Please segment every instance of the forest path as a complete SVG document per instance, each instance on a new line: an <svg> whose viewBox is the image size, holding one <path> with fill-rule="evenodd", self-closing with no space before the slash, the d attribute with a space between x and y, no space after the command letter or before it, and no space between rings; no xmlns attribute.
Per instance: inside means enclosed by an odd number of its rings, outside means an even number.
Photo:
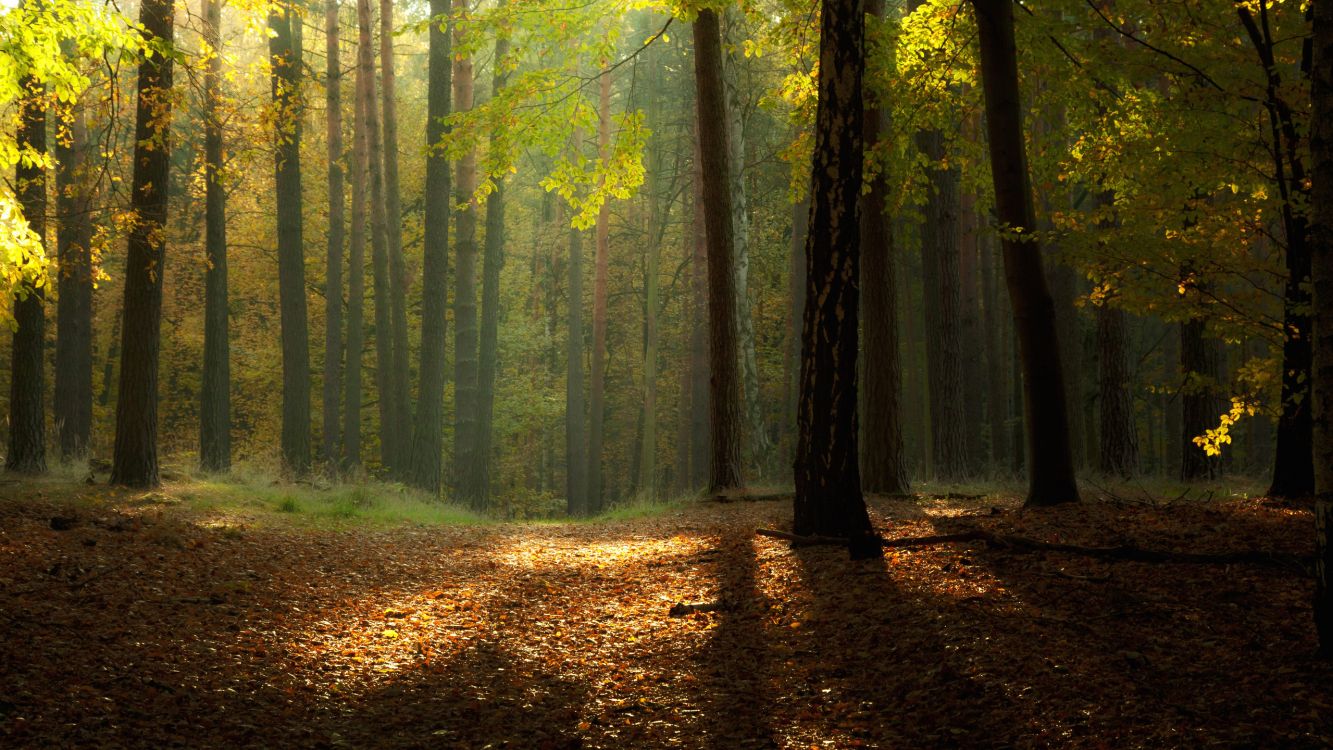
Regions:
<svg viewBox="0 0 1333 750"><path fill-rule="evenodd" d="M891 550L883 561L851 562L839 548L800 548L753 534L757 526L787 526L790 506L777 502L692 505L660 517L597 523L326 529L246 524L172 505L77 507L9 491L0 504L0 746L637 748L644 747L1033 747L1324 746L1333 740L1333 669L1311 660L1310 581L1291 571L1258 567L1129 563L988 548L979 542ZM1307 554L1312 540L1310 513L1245 499L1159 508L1101 504L1023 512L1010 500L875 500L875 521L889 538L940 533L964 524L1061 542L1203 551L1258 549ZM719 610L671 617L676 602L720 602Z"/></svg>

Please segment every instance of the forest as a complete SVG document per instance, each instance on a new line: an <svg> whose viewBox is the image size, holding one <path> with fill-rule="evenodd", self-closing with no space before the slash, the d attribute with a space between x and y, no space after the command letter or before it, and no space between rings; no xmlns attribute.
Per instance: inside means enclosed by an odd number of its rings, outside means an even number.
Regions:
<svg viewBox="0 0 1333 750"><path fill-rule="evenodd" d="M0 407L5 435L0 494L0 741L6 747L1002 748L1329 747L1333 739L1333 0L0 0L0 324Z"/></svg>

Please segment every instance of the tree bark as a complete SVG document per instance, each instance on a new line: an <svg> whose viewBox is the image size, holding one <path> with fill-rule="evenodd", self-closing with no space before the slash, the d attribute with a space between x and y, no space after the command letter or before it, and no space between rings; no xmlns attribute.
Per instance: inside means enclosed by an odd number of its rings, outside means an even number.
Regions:
<svg viewBox="0 0 1333 750"><path fill-rule="evenodd" d="M605 428L605 382L608 278L609 274L609 227L610 209L609 202L603 202L596 219L592 321L593 344L591 364L587 501L589 514L600 512L603 503L604 485L602 459ZM598 139L599 157L604 161L610 158L610 105L611 83L609 72L603 72L599 82L599 128Z"/></svg>
<svg viewBox="0 0 1333 750"><path fill-rule="evenodd" d="M418 396L408 483L437 496L442 488L442 437L447 330L448 239L452 177L449 164L435 147L447 133L443 121L451 111L452 61L452 23L448 20L451 0L431 0L430 8L432 19L429 34L428 91L426 135L426 185L424 199L423 287Z"/></svg>
<svg viewBox="0 0 1333 750"><path fill-rule="evenodd" d="M1007 342L1008 337L996 259L996 248L991 234L982 235L980 253L983 299L983 320L985 331L985 355L988 373L986 402L990 457L990 470L994 473L1007 473L1009 466L1009 400L1008 377L1010 371Z"/></svg>
<svg viewBox="0 0 1333 750"><path fill-rule="evenodd" d="M1005 273L1018 336L1022 367L1029 482L1026 504L1038 506L1077 501L1078 495L1069 445L1069 423L1053 304L1044 273L1039 243L1026 240L1036 225L1031 186L1025 150L1012 5L1009 0L972 0L976 11L992 173L998 219L1007 231L1003 241Z"/></svg>
<svg viewBox="0 0 1333 750"><path fill-rule="evenodd" d="M807 296L804 310L798 445L795 466L794 530L796 534L846 537L853 557L870 557L881 552L863 499L858 456L857 391L857 347L860 265L860 197L863 169L863 138L864 12L861 0L825 0L822 8L818 95L812 175L812 205L807 246Z"/></svg>
<svg viewBox="0 0 1333 750"><path fill-rule="evenodd" d="M478 381L478 330L476 246L477 205L473 197L477 187L476 151L469 151L456 162L455 204L465 206L456 215L455 262L455 399L454 472L458 498L475 509L480 509L480 489L473 485L475 478ZM453 104L456 111L465 112L473 108L474 78L472 59L466 56L456 56L453 71ZM454 47L461 48L465 40L458 21L468 15L468 0L454 0Z"/></svg>
<svg viewBox="0 0 1333 750"><path fill-rule="evenodd" d="M566 381L565 445L566 449L566 509L570 516L585 516L589 512L587 477L588 466L584 406L583 341L583 323L582 316L583 292L582 231L572 227L569 231L568 297Z"/></svg>
<svg viewBox="0 0 1333 750"><path fill-rule="evenodd" d="M345 352L342 443L341 459L344 469L355 470L361 466L361 420L365 290L365 253L367 214L367 189L369 165L369 140L365 89L371 82L360 65L361 49L364 45L359 44L357 72L354 85L354 128L352 154L350 235L348 249L348 296Z"/></svg>
<svg viewBox="0 0 1333 750"><path fill-rule="evenodd" d="M173 64L172 57L156 54L145 58L139 65L131 204L135 219L128 238L122 318L122 338L115 441L111 483L134 487L151 487L160 483L157 450L158 373L163 273L170 167L170 125ZM168 0L144 0L141 6L140 21L146 41L169 45L173 44L173 4Z"/></svg>
<svg viewBox="0 0 1333 750"><path fill-rule="evenodd" d="M863 322L865 391L864 443L861 447L865 491L882 494L906 494L910 489L904 460L900 406L901 378L899 355L896 284L894 264L895 240L886 209L887 177L882 168L875 172L862 199L860 226L862 253L861 286L864 297L865 318ZM862 125L864 147L868 153L880 142L882 132L889 131L887 111L869 86L861 97L866 104ZM884 17L884 0L868 0L865 4L865 14L881 22Z"/></svg>
<svg viewBox="0 0 1333 750"><path fill-rule="evenodd" d="M707 486L710 455L709 417L711 410L709 402L710 396L709 352L708 333L712 317L709 311L708 290L708 249L703 191L703 169L699 151L698 122L697 117L692 120L695 128L692 191L693 196L692 251L690 262L691 295L694 313L690 327L691 425L691 487L696 489Z"/></svg>
<svg viewBox="0 0 1333 750"><path fill-rule="evenodd" d="M1223 408L1217 393L1220 366L1216 349L1204 336L1204 320L1193 318L1181 324L1180 364L1184 380L1181 393L1182 430L1176 437L1181 455L1180 480L1187 481L1212 479L1218 476L1218 459L1207 455L1202 448L1194 443L1193 438L1214 427Z"/></svg>
<svg viewBox="0 0 1333 750"><path fill-rule="evenodd" d="M47 469L45 450L45 378L44 374L45 288L24 280L14 303L14 328L11 353L11 388L9 410L9 440L5 466L7 471L22 474L43 474ZM20 81L23 92L19 99L19 126L16 140L19 147L44 155L47 151L44 85L28 75ZM44 167L21 161L16 168L16 196L30 229L44 243L46 235L47 201L47 184Z"/></svg>
<svg viewBox="0 0 1333 750"><path fill-rule="evenodd" d="M325 9L326 53L326 116L328 160L327 180L328 200L328 223L325 298L326 307L325 334L325 353L322 404L323 424L320 457L327 469L335 469L338 463L343 342L342 332L343 314L342 264L345 235L344 196L345 175L343 165L342 103L341 96L342 77L339 30L339 0L326 0Z"/></svg>
<svg viewBox="0 0 1333 750"><path fill-rule="evenodd" d="M301 81L302 69L299 16L290 8L270 13L269 24L273 34L268 42L272 65L271 88L277 115L275 125L275 169L282 363L283 377L282 452L285 469L296 476L306 475L311 465L310 427L310 376L304 270L304 258L300 152L303 100Z"/></svg>
<svg viewBox="0 0 1333 750"><path fill-rule="evenodd" d="M1128 360L1129 339L1124 311L1104 303L1096 309L1100 416L1099 425L1099 470L1105 474L1128 479L1139 472L1139 446L1132 393L1130 387L1132 374Z"/></svg>
<svg viewBox="0 0 1333 750"><path fill-rule="evenodd" d="M1316 496L1315 513L1316 539L1314 616L1322 656L1333 657L1333 545L1329 542L1333 527L1333 0L1316 0L1313 4L1313 27L1312 104L1310 141L1311 171L1311 214L1309 243L1312 259L1315 346L1313 352L1313 460Z"/></svg>
<svg viewBox="0 0 1333 750"><path fill-rule="evenodd" d="M380 0L381 91L383 114L383 154L386 243L388 262L392 345L392 368L389 374L389 383L393 394L392 405L394 409L393 428L397 434L389 464L393 476L405 476L407 469L411 413L409 386L409 358L406 307L407 287L405 263L402 244L402 214L398 157L397 92L395 82L393 0Z"/></svg>
<svg viewBox="0 0 1333 750"><path fill-rule="evenodd" d="M229 310L226 217L226 188L222 181L225 157L221 107L221 0L203 0L204 39L210 51L204 81L204 115L206 254L204 356L200 402L200 466L205 471L227 471L231 465Z"/></svg>
<svg viewBox="0 0 1333 750"><path fill-rule="evenodd" d="M784 413L781 435L780 459L784 466L789 464L795 457L796 428L799 405L798 400L803 318L806 287L804 250L807 237L810 208L810 196L808 186L805 195L791 206L792 225L790 237L788 295L789 303L784 360ZM889 270L892 274L892 257L888 257ZM874 314L868 310L867 316Z"/></svg>
<svg viewBox="0 0 1333 750"><path fill-rule="evenodd" d="M713 494L742 486L740 385L737 371L736 288L731 194L727 179L703 179L703 203L707 242L710 383L709 402L711 445L709 466L708 491ZM697 96L699 149L702 174L706 176L731 175L719 26L716 12L706 9L699 12L693 26ZM861 28L863 21L858 19L855 27Z"/></svg>
<svg viewBox="0 0 1333 750"><path fill-rule="evenodd" d="M93 389L92 384L93 357L92 342L93 289L91 191L86 159L89 146L85 110L81 104L71 106L68 138L57 138L55 148L57 162L56 187L59 222L57 239L59 264L54 398L53 409L61 459L67 461L87 458L91 444Z"/></svg>

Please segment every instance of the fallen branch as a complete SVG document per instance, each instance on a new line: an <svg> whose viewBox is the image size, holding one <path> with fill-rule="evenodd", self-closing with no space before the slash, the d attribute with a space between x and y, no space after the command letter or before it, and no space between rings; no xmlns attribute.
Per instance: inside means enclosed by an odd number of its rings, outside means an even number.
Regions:
<svg viewBox="0 0 1333 750"><path fill-rule="evenodd" d="M668 613L670 617L680 617L699 612L711 612L722 611L730 609L731 605L727 602L723 600L710 602L690 603L678 602L671 607Z"/></svg>

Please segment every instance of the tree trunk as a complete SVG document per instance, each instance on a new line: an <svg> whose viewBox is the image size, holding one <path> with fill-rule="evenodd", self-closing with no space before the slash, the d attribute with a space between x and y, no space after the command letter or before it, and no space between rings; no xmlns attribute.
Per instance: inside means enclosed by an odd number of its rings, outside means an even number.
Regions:
<svg viewBox="0 0 1333 750"><path fill-rule="evenodd" d="M973 0L978 24L981 66L992 172L998 219L1007 230L1003 243L1005 272L1021 354L1029 481L1027 505L1051 505L1079 499L1069 447L1069 423L1053 303L1044 275L1040 245L1034 241L1019 241L1015 234L1031 233L1036 223L1024 141L1021 98L1019 89L1012 5L1009 0Z"/></svg>
<svg viewBox="0 0 1333 750"><path fill-rule="evenodd" d="M710 381L708 354L710 350L708 341L709 323L712 319L708 303L707 240L703 191L703 167L699 152L698 121L696 116L693 123L695 128L693 177L692 181L693 211L692 254L690 260L690 276L694 315L690 327L691 421L691 487L696 489L707 486L710 455L709 413Z"/></svg>
<svg viewBox="0 0 1333 750"><path fill-rule="evenodd" d="M484 254L483 259L480 338L478 370L477 430L473 471L477 474L471 484L479 494L479 504L484 508L489 501L491 478L490 466L493 438L493 414L498 363L498 329L500 306L500 275L504 261L505 237L505 181L498 177L494 179L495 189L487 198ZM502 92L506 77L505 67L500 63L508 55L509 40L502 36L496 42L493 60L495 69L492 97L498 97Z"/></svg>
<svg viewBox="0 0 1333 750"><path fill-rule="evenodd" d="M269 25L273 33L268 43L272 67L271 83L273 102L278 114L275 126L275 170L283 388L282 427L282 454L285 468L297 477L306 474L310 467L310 376L304 271L300 150L302 113L300 19L291 8L270 13Z"/></svg>
<svg viewBox="0 0 1333 750"><path fill-rule="evenodd" d="M418 396L408 483L437 496L442 488L441 463L447 327L448 239L452 174L444 155L432 148L446 135L443 120L451 111L452 61L451 45L452 25L448 20L451 0L431 0L431 22L429 34L428 92L426 135L426 185L424 197L423 289Z"/></svg>
<svg viewBox="0 0 1333 750"><path fill-rule="evenodd" d="M907 494L909 486L903 454L900 402L901 380L898 337L896 286L894 263L895 245L892 227L886 212L887 176L878 169L862 199L860 222L860 237L862 249L861 286L864 297L865 318L863 322L865 390L864 443L861 447L862 454L864 489L869 492L883 494ZM872 92L866 91L861 99L867 103L862 124L864 147L868 152L879 143L882 132L888 131L887 110ZM880 22L884 16L884 0L867 0L864 12Z"/></svg>
<svg viewBox="0 0 1333 750"><path fill-rule="evenodd" d="M587 478L588 463L586 449L583 359L583 325L582 314L583 292L582 232L572 227L569 231L568 304L568 337L566 367L566 404L565 427L566 459L566 493L567 513L572 516L583 516L589 513Z"/></svg>
<svg viewBox="0 0 1333 750"><path fill-rule="evenodd" d="M320 456L327 469L334 469L338 463L343 342L342 333L343 315L342 263L345 232L344 205L344 184L341 87L342 83L339 30L339 0L326 0L325 15L327 77L326 82L326 114L328 161L327 181L328 199L328 224L325 299L326 309L324 377L322 395L323 424Z"/></svg>
<svg viewBox="0 0 1333 750"><path fill-rule="evenodd" d="M963 191L960 196L959 243L959 293L960 359L970 356L979 356L984 350L980 305L979 244L980 226L975 197L970 191ZM965 454L964 469L967 475L976 476L986 467L986 448L984 440L984 401L982 397L989 373L981 366L962 366L962 404ZM976 142L974 122L967 127L969 141Z"/></svg>
<svg viewBox="0 0 1333 750"><path fill-rule="evenodd" d="M737 372L736 299L732 202L728 180L703 179L703 204L707 241L710 387L709 400L711 443L708 489L712 495L742 486L740 385ZM711 10L701 10L693 25L697 93L699 149L702 174L706 176L731 175L720 35L717 14ZM859 30L863 22L858 19L856 25Z"/></svg>
<svg viewBox="0 0 1333 750"><path fill-rule="evenodd" d="M609 203L605 202L600 207L595 226L596 246L594 262L594 279L592 320L593 342L591 368L588 467L588 513L595 514L603 508L604 483L602 461L605 424L605 391L607 290L609 271L609 226L610 210ZM601 74L599 85L599 158L605 161L610 158L610 72Z"/></svg>
<svg viewBox="0 0 1333 750"><path fill-rule="evenodd" d="M853 557L870 557L881 551L863 499L858 456L857 391L857 344L860 266L860 195L863 170L863 140L864 13L861 0L826 0L822 8L817 112L812 174L812 205L807 246L807 295L804 315L798 441L795 464L794 533L805 535L847 537Z"/></svg>
<svg viewBox="0 0 1333 750"><path fill-rule="evenodd" d="M62 461L79 460L87 457L90 448L92 419L92 332L93 292L91 190L86 160L89 145L84 106L76 104L72 108L68 139L56 138L55 151L58 162L56 176L57 209L59 216L58 239L58 267L57 334L55 362L54 418Z"/></svg>
<svg viewBox="0 0 1333 750"><path fill-rule="evenodd" d="M1102 303L1096 310L1100 415L1099 426L1099 470L1105 474L1128 479L1139 472L1139 448L1132 393L1130 387L1132 374L1128 362L1129 339L1124 311Z"/></svg>
<svg viewBox="0 0 1333 750"><path fill-rule="evenodd" d="M648 146L645 191L648 207L645 219L646 240L645 244L644 295L643 399L641 415L641 434L638 478L638 491L653 500L657 495L657 410L659 339L658 326L661 242L662 233L657 230L659 222L665 222L662 212L658 181L662 165L660 146L655 143ZM661 82L657 67L650 67L648 84L650 92L660 90ZM658 122L657 98L653 97L649 100L647 121L651 123Z"/></svg>
<svg viewBox="0 0 1333 750"><path fill-rule="evenodd" d="M1001 297L999 273L996 267L996 249L992 236L988 233L981 237L980 258L983 299L983 322L985 330L985 356L988 374L986 400L990 455L989 469L993 473L1006 473L1009 463L1009 403L1008 376L1010 370L1007 345L1008 335Z"/></svg>
<svg viewBox="0 0 1333 750"><path fill-rule="evenodd" d="M392 346L392 366L389 376L393 410L392 427L396 434L389 463L393 476L406 475L409 447L411 413L409 387L409 358L406 307L407 286L402 241L402 214L398 157L397 92L395 82L393 7L395 0L380 0L381 93L383 112L383 153L386 244L388 260Z"/></svg>
<svg viewBox="0 0 1333 750"><path fill-rule="evenodd" d="M1333 548L1329 536L1333 531L1333 0L1315 0L1313 5L1314 21L1311 130L1310 139L1312 198L1309 245L1313 260L1312 269L1315 335L1313 381L1313 458L1316 498L1315 513L1316 541L1314 615L1322 656L1333 657Z"/></svg>
<svg viewBox="0 0 1333 750"><path fill-rule="evenodd" d="M24 280L14 303L14 329L12 344L9 445L5 466L7 471L25 474L42 474L47 470L45 451L45 379L44 375L45 289ZM44 242L46 234L47 186L44 167L21 161L15 170L16 196L31 230ZM44 155L47 151L45 103L41 101L44 86L29 75L22 80L21 87L25 93L19 99L19 126L16 140L19 147Z"/></svg>
<svg viewBox="0 0 1333 750"><path fill-rule="evenodd" d="M1184 379L1181 395L1182 431L1177 437L1181 458L1180 480L1191 481L1217 478L1218 472L1218 458L1207 455L1202 448L1194 443L1193 438L1214 427L1223 408L1217 394L1219 365L1216 348L1204 336L1204 322L1200 319L1192 319L1181 324L1180 364Z"/></svg>
<svg viewBox="0 0 1333 750"><path fill-rule="evenodd" d="M788 313L784 362L784 416L782 422L780 459L783 465L789 465L795 456L796 430L798 411L799 372L801 355L801 339L806 288L805 267L805 245L807 237L810 208L809 190L807 186L806 194L791 206L792 225L790 237L788 295L790 302ZM891 255L887 258L889 273L893 274L892 259ZM871 316L873 312L868 310L866 315Z"/></svg>
<svg viewBox="0 0 1333 750"><path fill-rule="evenodd" d="M357 73L354 86L354 128L352 152L350 233L348 251L348 294L344 380L342 447L341 458L344 469L355 469L361 466L361 435L362 371L364 340L365 281L364 276L367 211L367 190L369 163L369 138L365 103L367 99L365 88L370 82L365 71L360 67L360 48L364 46L359 44Z"/></svg>
<svg viewBox="0 0 1333 750"><path fill-rule="evenodd" d="M165 232L167 218L170 157L169 148L173 57L153 54L139 65L131 204L136 219L128 237L125 273L120 374L116 413L116 431L111 483L134 487L150 487L159 484L157 448L158 374ZM147 42L170 46L173 42L173 4L168 0L143 0L139 19Z"/></svg>
<svg viewBox="0 0 1333 750"><path fill-rule="evenodd" d="M473 196L477 187L475 151L469 151L456 162L455 203L466 206L456 214L455 263L455 437L454 470L458 498L476 509L480 509L480 489L474 486L476 455L478 372L478 318L476 276L476 240L477 206ZM473 66L470 56L457 56L454 61L453 80L453 102L456 112L466 112L473 108L474 84ZM467 18L468 0L454 0L455 19ZM465 40L461 26L456 22L454 46L461 49Z"/></svg>
<svg viewBox="0 0 1333 750"><path fill-rule="evenodd" d="M226 218L226 189L222 181L224 162L224 143L221 108L221 0L203 0L204 41L210 51L204 81L204 115L206 254L204 356L200 402L200 466L205 471L215 472L229 470L231 462L230 420L229 307Z"/></svg>

